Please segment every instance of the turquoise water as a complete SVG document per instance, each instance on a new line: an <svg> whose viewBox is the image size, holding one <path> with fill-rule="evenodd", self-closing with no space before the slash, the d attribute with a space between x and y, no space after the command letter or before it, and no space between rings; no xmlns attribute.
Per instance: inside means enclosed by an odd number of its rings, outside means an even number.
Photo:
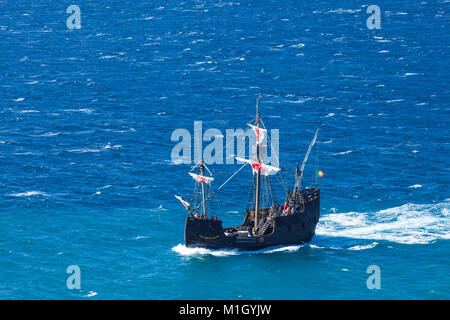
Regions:
<svg viewBox="0 0 450 320"><path fill-rule="evenodd" d="M448 14L449 6L447 1L381 1L381 30L367 29L366 2L346 1L301 3L297 1L231 2L203 1L179 2L79 1L82 28L69 30L66 26L68 4L55 1L45 3L0 1L1 72L0 77L0 218L0 299L445 299L450 297L449 167ZM314 240L306 245L270 248L256 252L192 249L183 246L184 209L174 197L174 193L189 196L193 186L187 173L193 164L176 164L171 159L171 132L180 127L193 133L194 121L203 121L203 129L215 128L220 130L244 128L254 115L255 98L261 93L260 109L266 126L280 131L279 156L284 178L292 185L292 177L287 174L304 155L316 128L320 127L319 146L321 178L321 217ZM240 223L249 195L251 172L245 168L217 196L215 212L226 226ZM219 164L211 166L217 186L241 166ZM68 290L66 268L76 264L81 269L81 289ZM367 267L377 265L381 272L381 288L369 290ZM307 185L312 180L314 151L305 174ZM280 184L274 184L278 197L282 199Z"/></svg>

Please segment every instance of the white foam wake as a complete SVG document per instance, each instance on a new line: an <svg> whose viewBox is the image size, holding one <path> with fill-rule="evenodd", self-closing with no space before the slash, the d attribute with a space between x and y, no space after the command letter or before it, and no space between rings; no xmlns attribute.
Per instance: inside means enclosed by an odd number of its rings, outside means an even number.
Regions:
<svg viewBox="0 0 450 320"><path fill-rule="evenodd" d="M187 247L183 244L179 244L171 249L173 251L183 256L203 256L207 255L218 256L225 256L236 255L240 253L236 250L215 250L203 248L195 248Z"/></svg>
<svg viewBox="0 0 450 320"><path fill-rule="evenodd" d="M215 249L217 250L202 248L191 248L186 246L182 244L179 244L171 249L173 251L183 256L199 257L208 255L220 257L229 256L240 255L244 254L245 255L262 254L275 253L286 252L286 253L298 251L303 245L280 246L278 247L271 247L259 250L251 251L246 251L234 249Z"/></svg>
<svg viewBox="0 0 450 320"><path fill-rule="evenodd" d="M315 234L332 237L339 237L359 239L382 240L407 244L426 244L441 239L450 239L450 221L448 212L450 204L450 199L446 199L444 202L433 204L416 204L408 203L401 206L373 212L360 212L332 213L321 217ZM362 246L355 246L354 250L362 249Z"/></svg>
<svg viewBox="0 0 450 320"><path fill-rule="evenodd" d="M305 244L306 247L322 249L347 250L359 251L375 248L379 243L373 240L384 240L392 242L407 244L426 244L441 239L450 239L450 223L449 214L450 198L443 202L434 204L414 204L408 203L401 206L373 212L361 212L331 213L321 217L316 230L316 235L311 244ZM222 257L227 256L278 253L288 253L298 251L304 245L298 245L271 247L254 251L244 251L229 249L214 250L203 248L189 248L181 243L171 249L180 255L190 257L215 256ZM337 238L371 240L371 241L349 240L330 240L330 238Z"/></svg>

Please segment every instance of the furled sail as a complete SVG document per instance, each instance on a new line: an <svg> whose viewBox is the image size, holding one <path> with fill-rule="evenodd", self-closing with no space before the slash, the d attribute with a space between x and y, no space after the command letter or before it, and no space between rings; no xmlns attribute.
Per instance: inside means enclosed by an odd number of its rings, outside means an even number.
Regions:
<svg viewBox="0 0 450 320"><path fill-rule="evenodd" d="M244 162L251 164L253 171L253 173L257 173L260 170L261 174L266 176L273 175L279 172L282 169L272 166L262 163L250 160L237 157L236 158L235 156L236 160Z"/></svg>
<svg viewBox="0 0 450 320"><path fill-rule="evenodd" d="M193 178L195 180L199 183L205 182L206 183L210 183L215 179L212 177L208 177L201 175L199 175L189 172L189 176L190 174Z"/></svg>

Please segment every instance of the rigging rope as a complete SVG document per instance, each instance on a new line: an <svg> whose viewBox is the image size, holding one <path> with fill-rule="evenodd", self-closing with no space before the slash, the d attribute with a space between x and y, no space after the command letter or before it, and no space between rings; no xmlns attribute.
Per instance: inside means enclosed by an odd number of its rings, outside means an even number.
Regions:
<svg viewBox="0 0 450 320"><path fill-rule="evenodd" d="M247 128L248 129L238 129L234 131L241 130L243 131L240 133L231 140L225 147L221 149L223 155L223 153L224 149L226 153L226 151L231 144L233 144L233 154L234 152L234 144L236 139L236 143L238 143L237 140L241 135L246 134L248 130L252 130ZM236 145L236 154L238 150L237 149L238 147Z"/></svg>
<svg viewBox="0 0 450 320"><path fill-rule="evenodd" d="M243 166L242 166L219 187L213 192L211 193L205 201L205 202L207 201L217 192L228 182L243 168L248 164L246 163L245 162ZM202 205L200 204L193 209L196 210Z"/></svg>
<svg viewBox="0 0 450 320"><path fill-rule="evenodd" d="M271 149L271 153L272 153L273 147L271 140L268 134L267 135L267 140L269 141ZM280 162L276 153L277 152L273 152L277 161L277 165L280 166ZM263 126L263 128L267 130L264 123L262 119L260 117L260 120Z"/></svg>
<svg viewBox="0 0 450 320"><path fill-rule="evenodd" d="M280 184L285 192L287 193L288 191L287 187L278 175L275 175L276 179L280 182ZM275 157L278 165L280 168L280 162L278 157L276 153L272 151ZM271 140L268 134L267 137L267 138L270 144L271 148L271 150L273 150L273 145ZM264 128L265 130L266 128L266 127L262 119L260 119L261 122Z"/></svg>

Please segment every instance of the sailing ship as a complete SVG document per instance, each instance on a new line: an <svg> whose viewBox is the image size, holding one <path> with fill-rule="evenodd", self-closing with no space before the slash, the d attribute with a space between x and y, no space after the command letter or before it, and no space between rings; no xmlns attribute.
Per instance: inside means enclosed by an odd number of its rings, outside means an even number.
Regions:
<svg viewBox="0 0 450 320"><path fill-rule="evenodd" d="M318 128L304 158L301 167L296 166L294 176L294 183L291 189L284 188L285 201L281 204L276 204L272 192L271 176L276 176L280 172L281 168L264 163L264 154L267 149L263 142L265 135L268 141L267 131L258 110L259 95L256 101L256 116L253 124L248 124L256 136L252 159L234 157L243 165L215 191L211 192L214 179L211 172L201 159L191 170L189 174L195 181L193 198L190 203L182 196L175 196L189 212L185 221L184 238L186 247L199 247L212 249L227 248L233 248L243 250L256 250L272 246L300 244L308 242L313 238L320 214L320 191L317 184L317 175L314 187L301 188L304 168L312 148L316 142L318 134ZM222 221L215 216L210 216L207 205L219 190L233 178L246 165L251 165L252 173L252 188L242 224L238 226L223 227Z"/></svg>

